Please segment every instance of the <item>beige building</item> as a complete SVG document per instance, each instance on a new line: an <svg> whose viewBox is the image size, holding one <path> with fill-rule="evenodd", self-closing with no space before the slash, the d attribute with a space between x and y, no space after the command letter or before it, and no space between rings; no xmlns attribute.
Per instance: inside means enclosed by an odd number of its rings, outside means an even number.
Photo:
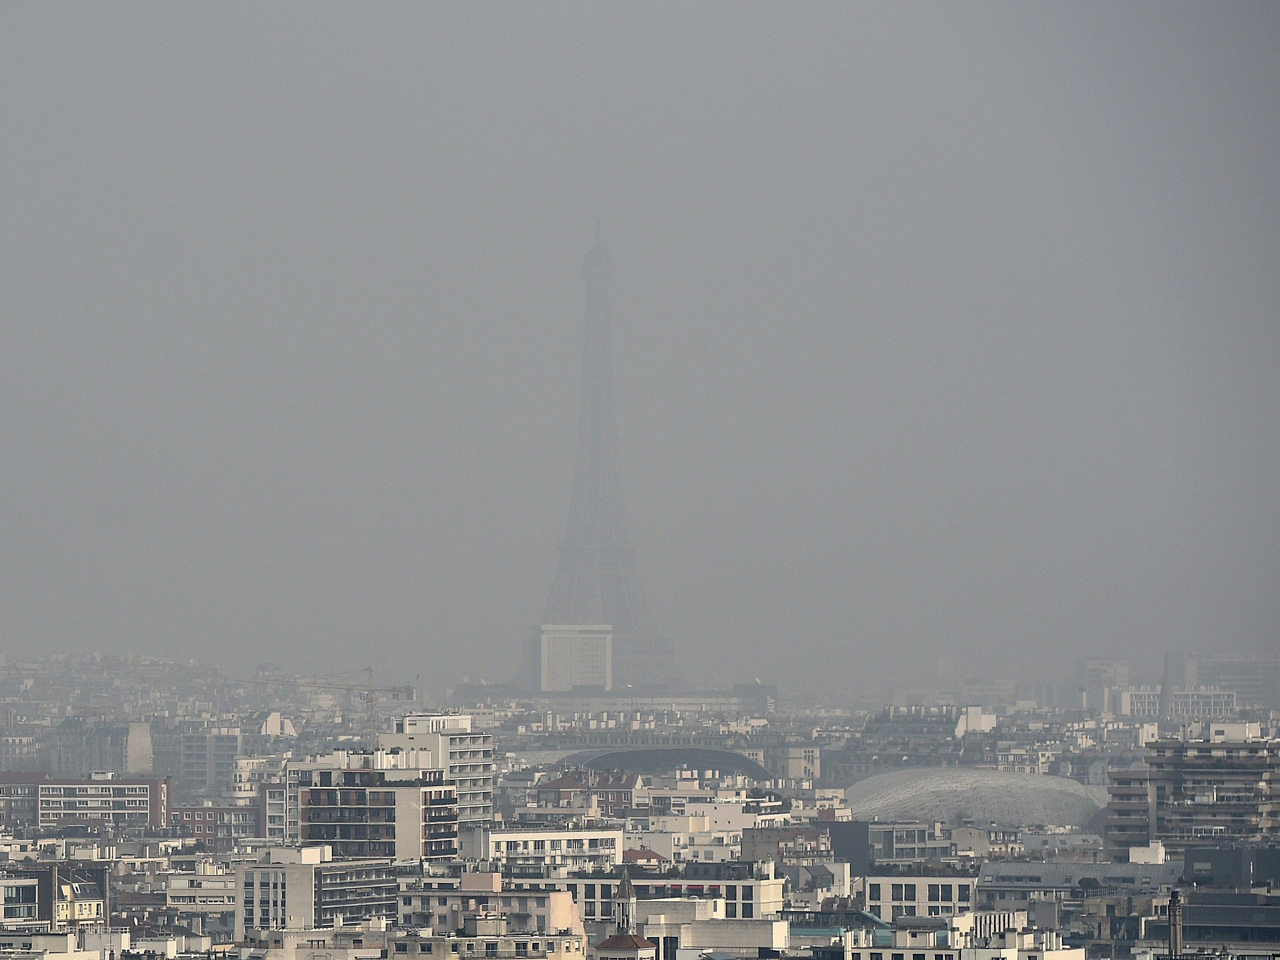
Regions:
<svg viewBox="0 0 1280 960"><path fill-rule="evenodd" d="M506 917L508 931L515 933L542 934L566 931L582 936L584 930L577 905L569 891L553 889L518 889L511 883L503 884L501 873L473 872L455 876L426 876L400 877L400 925L423 928L429 926L436 935L464 932L468 918L491 916Z"/></svg>
<svg viewBox="0 0 1280 960"><path fill-rule="evenodd" d="M295 848L267 848L256 863L240 863L236 870L236 888L240 893L236 906L234 939L243 942L247 931L304 929L339 926L371 920L394 921L397 915L397 881L392 858L333 861L329 846Z"/></svg>

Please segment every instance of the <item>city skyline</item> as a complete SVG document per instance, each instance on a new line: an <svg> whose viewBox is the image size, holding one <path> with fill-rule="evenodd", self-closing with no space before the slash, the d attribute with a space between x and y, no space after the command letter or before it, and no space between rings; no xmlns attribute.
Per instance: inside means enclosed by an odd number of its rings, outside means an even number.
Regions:
<svg viewBox="0 0 1280 960"><path fill-rule="evenodd" d="M0 651L102 651L308 664L325 673L371 665L380 676L509 681L517 644L544 608L566 522L581 385L581 257L598 218L615 260L610 281L620 479L647 599L692 688L761 678L831 696L1005 675L1068 674L1079 659L1114 654L1145 665L1172 649L1270 654L1280 638L1280 381L1277 57L1274 7L1138 3L1114 7L820 7L800 12L747 3L722 17L684 7L342 10L307 17L209 6L88 10L21 4L0 11L0 168L6 172L6 230L0 234L0 433L4 438Z"/></svg>

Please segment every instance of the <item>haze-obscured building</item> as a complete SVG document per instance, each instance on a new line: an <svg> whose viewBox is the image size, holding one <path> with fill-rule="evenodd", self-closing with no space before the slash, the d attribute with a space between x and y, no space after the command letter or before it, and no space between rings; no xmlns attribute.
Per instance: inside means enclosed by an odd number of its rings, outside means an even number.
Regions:
<svg viewBox="0 0 1280 960"><path fill-rule="evenodd" d="M608 691L613 689L613 648L612 629L609 625L558 624L542 626L540 640L540 690L544 692L567 692L579 688L590 688Z"/></svg>

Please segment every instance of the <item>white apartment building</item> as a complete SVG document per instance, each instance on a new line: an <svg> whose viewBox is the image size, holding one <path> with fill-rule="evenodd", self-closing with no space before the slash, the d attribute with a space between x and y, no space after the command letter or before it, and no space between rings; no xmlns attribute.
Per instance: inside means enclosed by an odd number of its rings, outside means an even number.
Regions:
<svg viewBox="0 0 1280 960"><path fill-rule="evenodd" d="M569 870L612 871L621 860L624 847L624 833L620 827L562 826L503 826L488 823L459 830L460 855L464 860L487 861L492 870L500 872L508 867L547 868L563 867Z"/></svg>
<svg viewBox="0 0 1280 960"><path fill-rule="evenodd" d="M237 942L245 940L246 930L294 930L339 926L374 919L394 922L397 915L397 879L391 858L334 861L327 845L301 848L268 848L262 852L257 862L238 864L236 870L237 897L234 938Z"/></svg>
<svg viewBox="0 0 1280 960"><path fill-rule="evenodd" d="M237 894L236 876L234 872L226 872L221 865L206 861L199 861L196 874L169 874L165 881L166 906L175 912L184 923L203 933L211 933L216 930L226 930L229 934L234 928Z"/></svg>
<svg viewBox="0 0 1280 960"><path fill-rule="evenodd" d="M882 942L879 931L873 936L872 931L860 929L850 930L844 934L845 956L852 960L1085 960L1084 948L1066 948L1058 931L1041 930L997 929L1006 925L1014 914L991 914L983 936L975 936L972 925L954 924L943 927L908 925L888 931L889 943Z"/></svg>
<svg viewBox="0 0 1280 960"><path fill-rule="evenodd" d="M660 947L659 956L673 960L698 957L710 953L753 958L763 955L777 955L790 947L790 930L788 921L774 917L735 918L726 916L727 903L720 899L663 898L637 901L637 933Z"/></svg>
<svg viewBox="0 0 1280 960"><path fill-rule="evenodd" d="M510 932L541 933L568 931L581 935L585 933L576 903L569 891L551 888L551 884L538 884L538 889L517 889L511 881L504 884L501 874L488 872L471 872L458 877L428 876L399 877L400 925L408 927L430 928L438 935L464 932L468 917L505 916Z"/></svg>
<svg viewBox="0 0 1280 960"><path fill-rule="evenodd" d="M252 805L259 801L262 784L281 781L288 755L277 755L275 756L236 756L232 763L231 784L223 793L223 798L233 805Z"/></svg>
<svg viewBox="0 0 1280 960"><path fill-rule="evenodd" d="M885 875L863 877L860 882L861 889L865 894L866 910L884 920L893 921L901 917L948 916L973 911L978 877L950 876L917 876Z"/></svg>
<svg viewBox="0 0 1280 960"><path fill-rule="evenodd" d="M456 785L459 811L459 826L464 827L488 822L493 814L494 759L492 735L472 730L472 716L465 714L408 714L395 720L393 733L379 735L379 747L384 750L413 750L430 753L430 765L445 770L445 780Z"/></svg>
<svg viewBox="0 0 1280 960"><path fill-rule="evenodd" d="M710 818L704 815L669 816L651 817L646 828L626 831L626 844L628 849L650 850L672 861L684 861L721 862L740 859L742 847L742 829L712 829Z"/></svg>
<svg viewBox="0 0 1280 960"><path fill-rule="evenodd" d="M1175 687L1170 691L1163 691L1157 687L1130 687L1120 691L1120 715L1130 717L1160 719L1163 705L1167 706L1168 718L1178 720L1209 720L1230 718L1237 713L1236 691L1204 686Z"/></svg>

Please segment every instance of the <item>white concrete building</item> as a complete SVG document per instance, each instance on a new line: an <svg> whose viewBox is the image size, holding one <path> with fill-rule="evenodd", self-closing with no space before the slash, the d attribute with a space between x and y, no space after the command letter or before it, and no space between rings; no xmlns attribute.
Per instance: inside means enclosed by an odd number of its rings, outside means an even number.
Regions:
<svg viewBox="0 0 1280 960"><path fill-rule="evenodd" d="M626 842L628 849L650 850L672 861L693 860L707 862L721 862L739 859L742 848L742 829L712 829L710 818L704 815L670 815L650 818L645 828L627 831Z"/></svg>
<svg viewBox="0 0 1280 960"><path fill-rule="evenodd" d="M394 749L424 751L430 755L430 766L444 769L446 781L453 783L457 790L460 828L488 822L493 816L493 789L494 779L493 736L473 729L471 716L467 714L408 714L395 720L393 733L379 735L379 746L384 750Z"/></svg>
<svg viewBox="0 0 1280 960"><path fill-rule="evenodd" d="M864 892L867 912L890 922L903 917L949 916L974 910L977 876L917 876L885 875L881 876L868 876L855 883L855 892Z"/></svg>
<svg viewBox="0 0 1280 960"><path fill-rule="evenodd" d="M292 930L339 926L371 920L394 922L397 916L398 891L395 870L391 858L334 861L329 846L285 848L273 847L263 851L257 862L237 864L236 873L237 897L234 940L244 941L247 930Z"/></svg>
<svg viewBox="0 0 1280 960"><path fill-rule="evenodd" d="M486 861L495 872L510 866L547 868L562 867L570 870L613 871L621 860L624 847L624 833L620 827L570 826L505 826L486 823L459 830L460 855L464 860Z"/></svg>
<svg viewBox="0 0 1280 960"><path fill-rule="evenodd" d="M717 898L694 899L688 898L666 898L636 901L636 932L658 946L659 960L696 960L704 953L730 954L746 958L756 958L764 951L785 951L789 946L789 925L786 920L775 918L730 918L725 915L725 900Z"/></svg>

